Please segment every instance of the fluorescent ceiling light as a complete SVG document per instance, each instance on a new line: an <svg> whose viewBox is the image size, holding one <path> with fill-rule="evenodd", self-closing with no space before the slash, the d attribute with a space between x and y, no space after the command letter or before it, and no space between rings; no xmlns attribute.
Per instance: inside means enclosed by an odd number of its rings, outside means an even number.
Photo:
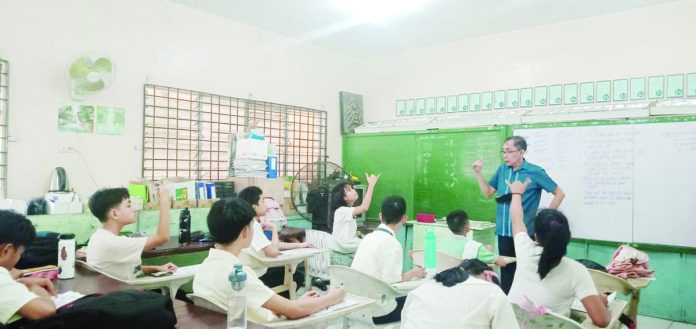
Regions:
<svg viewBox="0 0 696 329"><path fill-rule="evenodd" d="M343 10L347 12L358 22L368 22L378 24L384 23L387 19L419 10L428 0L336 0L337 5Z"/></svg>

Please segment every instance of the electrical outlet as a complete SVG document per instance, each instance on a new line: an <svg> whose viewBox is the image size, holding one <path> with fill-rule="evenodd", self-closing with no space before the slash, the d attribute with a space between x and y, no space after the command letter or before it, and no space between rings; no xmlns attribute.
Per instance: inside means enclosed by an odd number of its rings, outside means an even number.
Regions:
<svg viewBox="0 0 696 329"><path fill-rule="evenodd" d="M72 147L63 145L62 145L60 146L59 147L59 153L69 153L73 151Z"/></svg>

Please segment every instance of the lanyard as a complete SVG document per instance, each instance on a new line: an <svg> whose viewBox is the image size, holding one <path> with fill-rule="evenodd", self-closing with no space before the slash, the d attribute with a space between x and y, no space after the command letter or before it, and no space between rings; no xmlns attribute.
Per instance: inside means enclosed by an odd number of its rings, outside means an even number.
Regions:
<svg viewBox="0 0 696 329"><path fill-rule="evenodd" d="M391 232L388 230L384 228L380 227L379 227L375 230L385 232L392 236L393 236L392 232Z"/></svg>

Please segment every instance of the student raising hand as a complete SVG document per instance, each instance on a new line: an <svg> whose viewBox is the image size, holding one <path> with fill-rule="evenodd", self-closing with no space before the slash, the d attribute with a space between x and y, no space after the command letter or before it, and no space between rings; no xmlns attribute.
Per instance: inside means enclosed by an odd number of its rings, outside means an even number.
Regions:
<svg viewBox="0 0 696 329"><path fill-rule="evenodd" d="M377 182L378 181L381 174L381 173L375 176L376 175L371 175L367 173L365 173L366 180L369 186L374 186Z"/></svg>
<svg viewBox="0 0 696 329"><path fill-rule="evenodd" d="M520 195L524 193L527 187L531 182L532 181L528 178L527 178L524 183L519 181L515 181L511 184L509 180L505 180L506 184L510 187L510 193L515 194L520 194Z"/></svg>

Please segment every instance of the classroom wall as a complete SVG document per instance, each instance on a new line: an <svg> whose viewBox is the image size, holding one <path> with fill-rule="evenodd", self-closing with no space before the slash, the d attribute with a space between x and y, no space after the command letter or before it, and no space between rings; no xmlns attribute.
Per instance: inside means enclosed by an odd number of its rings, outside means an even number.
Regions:
<svg viewBox="0 0 696 329"><path fill-rule="evenodd" d="M22 199L39 196L47 190L52 169L57 166L66 167L71 185L85 198L98 187L124 185L141 174L141 160L143 105L143 84L150 83L244 98L253 93L253 99L328 110L328 153L332 161L341 163L341 144L339 124L338 90L354 91L353 59L321 48L291 40L270 32L163 0L132 0L110 1L105 0L17 1L0 0L0 57L10 62L10 93L8 189L8 197ZM57 131L57 109L70 103L68 88L67 69L72 60L86 51L98 51L109 55L116 64L116 81L102 93L87 97L86 103L121 107L126 109L126 132L124 136L111 136L62 132ZM59 146L71 146L84 155L84 163L77 153L58 153ZM87 166L94 177L95 185L87 173Z"/></svg>
<svg viewBox="0 0 696 329"><path fill-rule="evenodd" d="M395 101L401 99L451 95L466 93L564 83L592 81L654 75L694 72L696 68L693 58L696 54L696 0L687 0L600 16L505 33L372 58L360 63L361 87L358 91L364 95L366 121L390 120L396 118Z"/></svg>

